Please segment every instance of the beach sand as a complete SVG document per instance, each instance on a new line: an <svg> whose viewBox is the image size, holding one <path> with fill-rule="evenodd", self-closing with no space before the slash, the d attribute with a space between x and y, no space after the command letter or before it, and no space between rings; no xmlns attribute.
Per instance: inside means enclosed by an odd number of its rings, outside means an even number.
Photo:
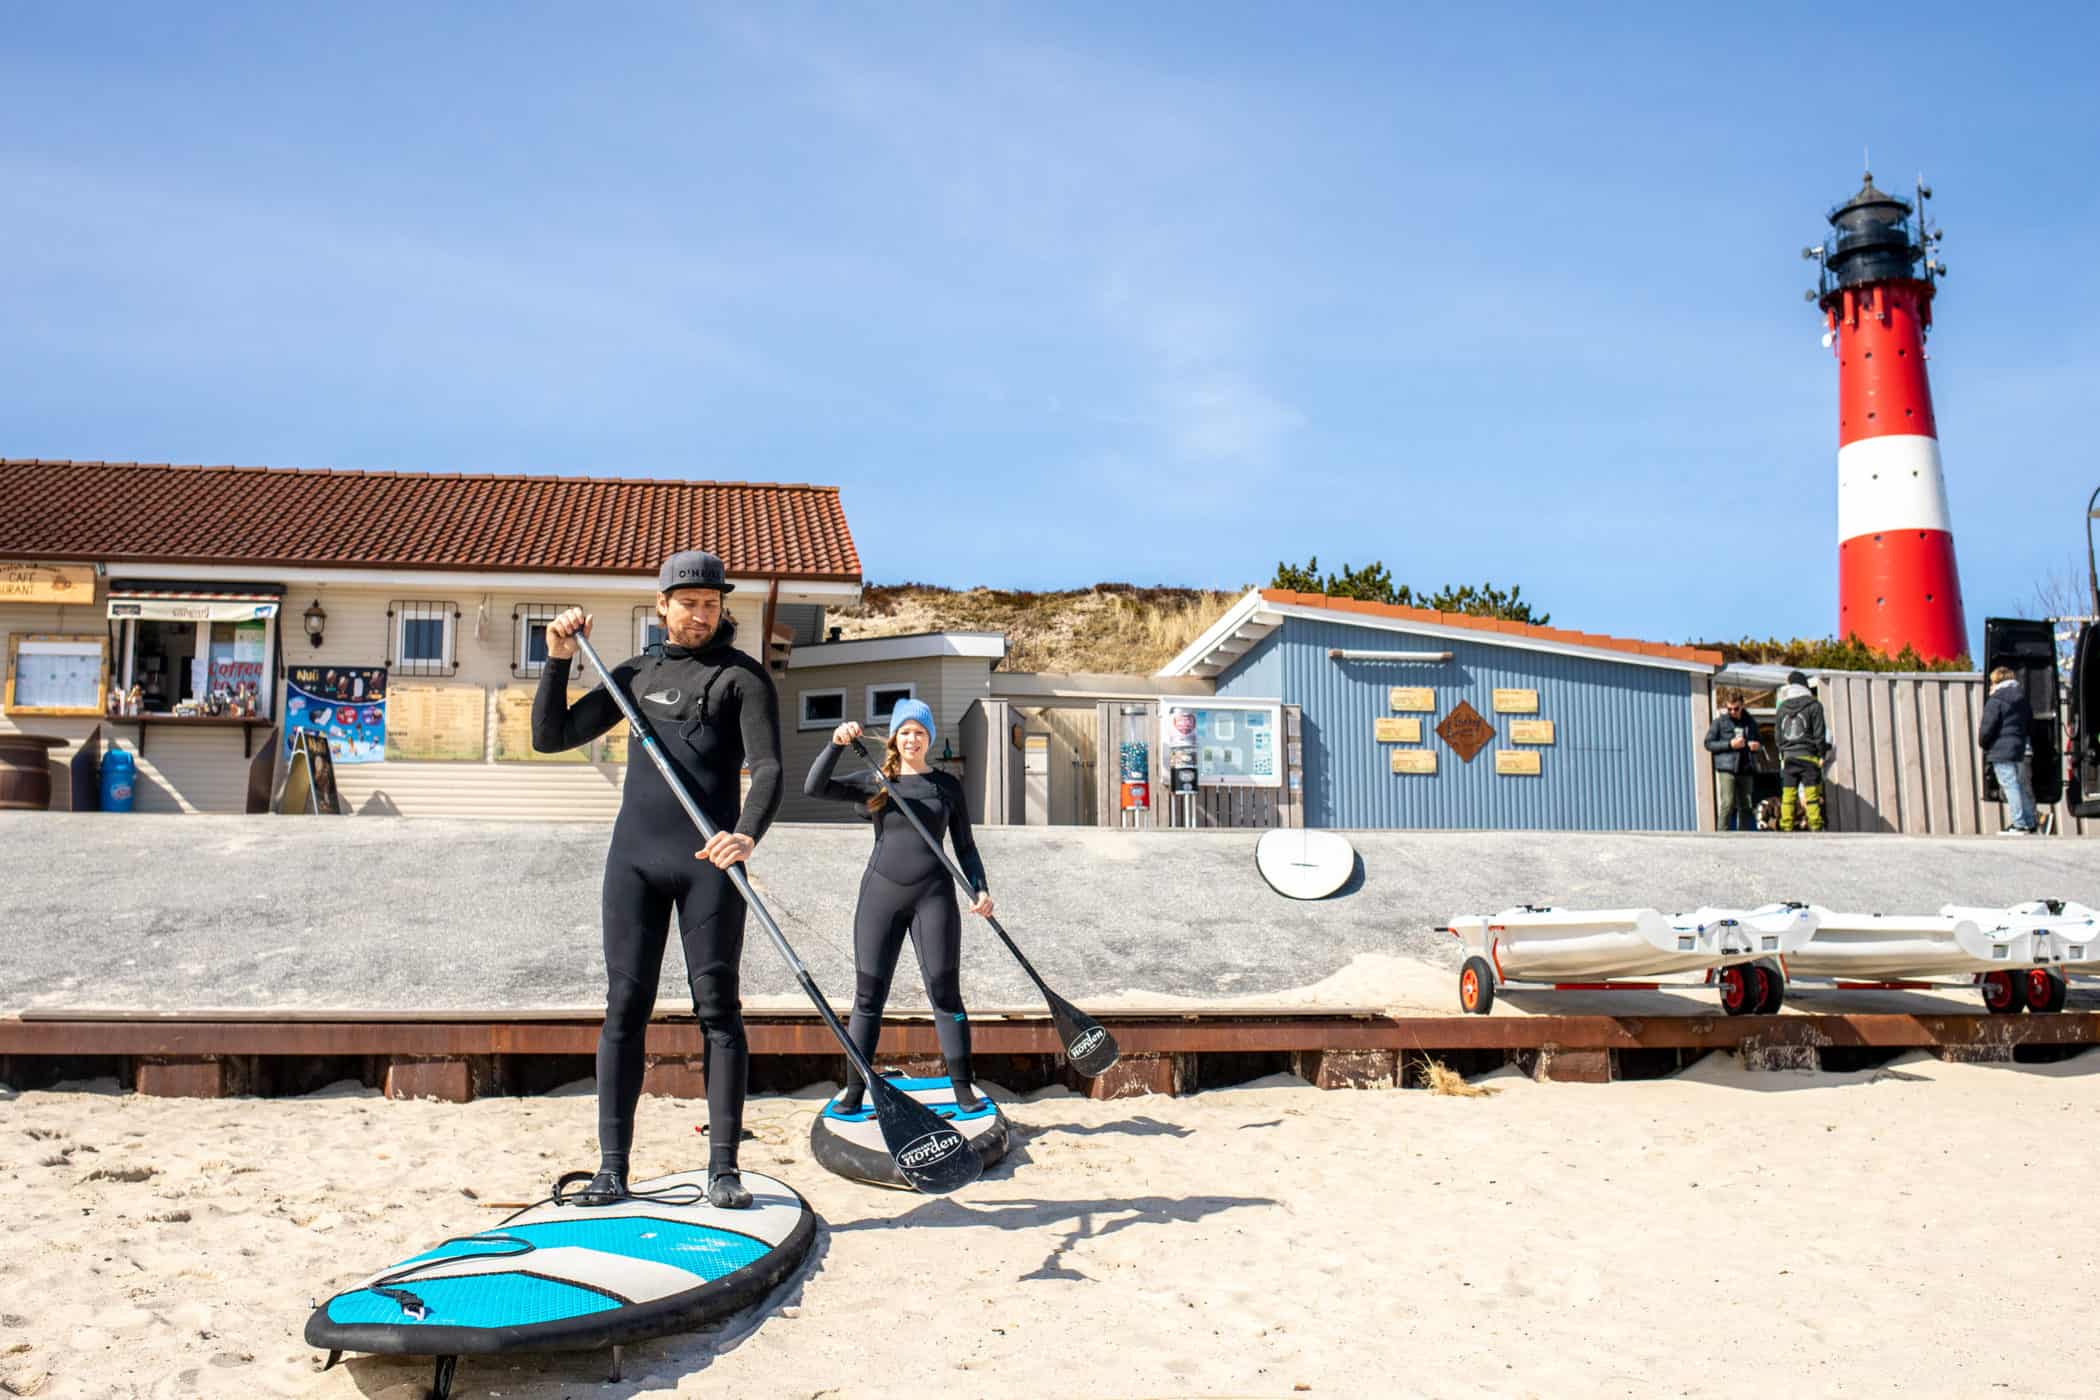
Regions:
<svg viewBox="0 0 2100 1400"><path fill-rule="evenodd" d="M629 1348L625 1381L608 1385L602 1354L462 1361L455 1395L756 1397L1473 1395L2092 1394L2086 1308L2100 1280L2100 1222L2084 1204L2100 1122L2100 1052L2054 1065L1980 1067L1910 1056L1864 1074L1749 1073L1714 1055L1670 1079L1579 1087L1491 1075L1494 1097L1454 1098L1413 1091L1320 1092L1284 1079L1186 1097L1096 1103L1059 1092L1009 1106L1019 1143L1005 1164L957 1198L936 1200L854 1186L816 1169L806 1151L813 1097L754 1099L745 1162L796 1184L825 1220L807 1266L753 1318ZM353 1085L298 1099L193 1101L124 1096L106 1086L0 1096L0 1384L42 1396L422 1396L429 1363L360 1357L327 1374L299 1336L313 1299L445 1236L495 1224L506 1212L482 1203L536 1199L556 1173L593 1161L589 1091L452 1105L387 1102ZM699 1105L646 1099L636 1175L700 1163Z"/></svg>

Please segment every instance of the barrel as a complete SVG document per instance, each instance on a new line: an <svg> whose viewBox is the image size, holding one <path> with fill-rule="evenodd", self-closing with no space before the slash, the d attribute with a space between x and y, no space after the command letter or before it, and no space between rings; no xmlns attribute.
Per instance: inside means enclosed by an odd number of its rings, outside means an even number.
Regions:
<svg viewBox="0 0 2100 1400"><path fill-rule="evenodd" d="M48 751L63 746L66 740L40 735L0 734L0 809L46 811L50 809L52 792Z"/></svg>

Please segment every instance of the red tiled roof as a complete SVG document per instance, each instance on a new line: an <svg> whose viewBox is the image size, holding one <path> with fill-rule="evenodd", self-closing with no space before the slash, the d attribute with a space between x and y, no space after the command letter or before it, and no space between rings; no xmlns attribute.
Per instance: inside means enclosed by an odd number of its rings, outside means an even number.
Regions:
<svg viewBox="0 0 2100 1400"><path fill-rule="evenodd" d="M1397 605L1389 605L1279 589L1263 589L1262 598L1273 603L1365 614L1446 627L1503 633L1578 646L1686 661L1720 667L1725 659L1718 651L1586 633L1520 622L1486 618Z"/></svg>
<svg viewBox="0 0 2100 1400"><path fill-rule="evenodd" d="M720 554L732 575L859 582L861 566L835 486L449 473L407 473L0 459L0 556L49 560L578 572L653 573L665 556L680 549L705 548Z"/></svg>

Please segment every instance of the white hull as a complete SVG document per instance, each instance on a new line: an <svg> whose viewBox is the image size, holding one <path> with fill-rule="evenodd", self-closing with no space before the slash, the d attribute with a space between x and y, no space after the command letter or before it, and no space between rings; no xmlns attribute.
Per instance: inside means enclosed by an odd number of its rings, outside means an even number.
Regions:
<svg viewBox="0 0 2100 1400"><path fill-rule="evenodd" d="M1939 915L1862 914L1814 908L1818 926L1810 940L1785 961L1789 978L1872 981L1902 981L1970 977L1995 970L2021 969L2049 959L2046 950L2037 955L2035 936L2027 930L2002 926L1994 911L1957 910L1951 907ZM1977 918L1979 911L1994 917Z"/></svg>
<svg viewBox="0 0 2100 1400"><path fill-rule="evenodd" d="M1684 915L1666 916L1653 909L1581 910L1515 908L1490 916L1460 916L1449 925L1471 953L1487 958L1501 982L1579 982L1635 979L1705 972L1728 964L1789 955L1812 935L1815 923L1808 911L1797 907L1769 906L1752 911L1703 908Z"/></svg>
<svg viewBox="0 0 2100 1400"><path fill-rule="evenodd" d="M2060 964L2065 973L2075 976L2100 976L2100 911L2075 902L2063 901L2055 911L2042 901L2030 901L2004 908L1945 905L1941 912L1945 915L1974 918L1987 929L2008 930L2024 934L2033 940L2035 961Z"/></svg>

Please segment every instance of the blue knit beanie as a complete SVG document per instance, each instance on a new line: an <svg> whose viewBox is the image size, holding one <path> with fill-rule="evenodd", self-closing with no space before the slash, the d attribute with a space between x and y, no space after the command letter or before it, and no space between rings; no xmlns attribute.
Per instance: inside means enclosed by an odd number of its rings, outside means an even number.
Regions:
<svg viewBox="0 0 2100 1400"><path fill-rule="evenodd" d="M929 748L937 737L933 713L927 704L917 699L904 699L897 703L890 713L888 720L889 733L894 736L904 723L915 721L925 728L928 738Z"/></svg>

